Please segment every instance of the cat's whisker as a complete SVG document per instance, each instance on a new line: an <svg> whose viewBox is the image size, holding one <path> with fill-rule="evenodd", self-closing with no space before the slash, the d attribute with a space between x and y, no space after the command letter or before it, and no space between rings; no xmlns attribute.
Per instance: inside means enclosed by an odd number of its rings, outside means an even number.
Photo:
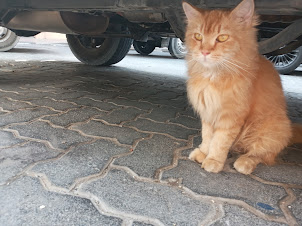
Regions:
<svg viewBox="0 0 302 226"><path fill-rule="evenodd" d="M239 75L239 71L235 68L233 68L233 67L229 65L224 62L220 62L224 69L225 69L231 73L233 75L234 72L236 75Z"/></svg>
<svg viewBox="0 0 302 226"><path fill-rule="evenodd" d="M252 76L254 77L254 75L244 68L240 66L237 64L235 64L235 63L225 59L222 60L230 64L231 64L236 67L246 72Z"/></svg>
<svg viewBox="0 0 302 226"><path fill-rule="evenodd" d="M235 62L244 66L248 68L250 68L250 65L248 65L242 62L235 59L232 60L235 61Z"/></svg>

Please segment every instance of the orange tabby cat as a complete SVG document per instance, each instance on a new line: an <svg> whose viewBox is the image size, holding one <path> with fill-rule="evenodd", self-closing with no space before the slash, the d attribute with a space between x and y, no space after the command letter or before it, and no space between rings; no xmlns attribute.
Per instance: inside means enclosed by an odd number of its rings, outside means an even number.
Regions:
<svg viewBox="0 0 302 226"><path fill-rule="evenodd" d="M188 22L186 37L186 44L188 51L187 59L189 78L187 85L188 97L194 109L200 116L202 120L202 144L191 153L189 158L202 164L203 168L207 171L216 173L222 170L230 148L243 154L235 161L234 166L237 171L244 174L250 174L259 163L273 164L277 155L289 142L291 135L291 124L287 116L285 100L279 76L271 63L258 53L255 24L257 26L257 17L254 13L254 0L243 0L233 11L219 10L204 10L196 8L185 2L183 6Z"/></svg>

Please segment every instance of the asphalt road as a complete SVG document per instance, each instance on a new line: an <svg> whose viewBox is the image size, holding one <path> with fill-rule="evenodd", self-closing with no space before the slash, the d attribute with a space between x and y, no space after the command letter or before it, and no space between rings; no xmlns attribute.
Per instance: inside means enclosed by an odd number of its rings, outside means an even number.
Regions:
<svg viewBox="0 0 302 226"><path fill-rule="evenodd" d="M143 57L132 51L123 61L111 67L91 67L79 63L64 43L46 43L42 41L37 42L33 39L22 39L15 49L6 53L0 53L0 225L121 225L125 226L172 225L302 225L302 145L296 145L286 148L280 157L280 164L272 167L260 165L252 175L244 176L235 171L232 166L236 156L230 156L223 171L218 174L208 173L187 158L190 151L200 143L200 122L187 103L185 86L186 76L185 60L172 59L168 53L157 50L151 56ZM292 121L302 123L302 73L300 68L291 75L282 75L284 90L287 99L289 115Z"/></svg>

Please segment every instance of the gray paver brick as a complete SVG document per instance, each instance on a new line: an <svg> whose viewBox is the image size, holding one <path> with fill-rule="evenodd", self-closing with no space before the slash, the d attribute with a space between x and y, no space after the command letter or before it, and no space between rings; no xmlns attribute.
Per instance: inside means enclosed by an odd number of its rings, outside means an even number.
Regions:
<svg viewBox="0 0 302 226"><path fill-rule="evenodd" d="M225 205L224 208L225 213L224 217L223 217L211 225L216 226L230 226L228 225L235 226L242 226L244 225L249 226L247 225L256 226L261 226L265 225L270 226L276 226L287 225L281 223L268 221L260 218L254 215L243 208L238 206L229 205Z"/></svg>
<svg viewBox="0 0 302 226"><path fill-rule="evenodd" d="M61 126L66 127L73 123L82 122L83 122L89 119L94 116L101 115L105 115L106 113L93 108L87 107L83 108L77 109L73 109L65 113L58 115L48 116L43 118L43 119L48 120L53 124Z"/></svg>
<svg viewBox="0 0 302 226"><path fill-rule="evenodd" d="M135 140L140 138L147 137L147 134L141 133L129 128L127 128L116 126L110 126L106 125L101 122L97 121L91 121L89 122L84 124L76 125L72 127L85 133L86 134L90 135L103 137L116 138L120 143L125 144L132 145Z"/></svg>
<svg viewBox="0 0 302 226"><path fill-rule="evenodd" d="M76 179L99 173L108 163L110 159L116 155L130 152L129 148L121 147L109 141L103 140L99 140L91 144L86 144L78 146L70 152L60 159L53 162L42 163L35 166L32 171L46 174L49 179L55 184L62 187L69 187Z"/></svg>
<svg viewBox="0 0 302 226"><path fill-rule="evenodd" d="M19 94L8 94L4 95L7 97L11 97L13 99L23 101L30 101L47 97L51 94L46 92L41 92L32 90L30 91L22 91L17 93Z"/></svg>
<svg viewBox="0 0 302 226"><path fill-rule="evenodd" d="M287 163L291 163L302 164L302 144L298 145L299 144L296 144L290 147L285 148L285 150L281 152L281 154L280 156L282 160L283 161ZM300 149L299 147L300 145Z"/></svg>
<svg viewBox="0 0 302 226"><path fill-rule="evenodd" d="M133 222L132 226L153 226L153 224L149 224L138 222Z"/></svg>
<svg viewBox="0 0 302 226"><path fill-rule="evenodd" d="M111 170L106 177L82 186L82 190L93 194L103 200L110 206L121 211L128 213L142 215L157 219L158 219L166 225L198 225L198 222L204 218L210 210L209 204L203 203L183 194L177 189L159 184L136 181L129 175L125 172L117 170ZM115 186L117 184L120 186Z"/></svg>
<svg viewBox="0 0 302 226"><path fill-rule="evenodd" d="M189 135L192 135L197 134L197 130L190 130L177 125L168 124L153 122L149 120L145 119L140 119L140 118L133 122L126 123L125 126L130 126L135 127L143 131L149 132L164 133L168 134L176 138L185 140L188 139Z"/></svg>
<svg viewBox="0 0 302 226"><path fill-rule="evenodd" d="M157 92L155 89L152 89L148 87L144 86L143 88L141 87L130 87L132 88L132 92L125 95L126 98L132 100L140 100L144 99L145 100L149 100L148 98L153 95Z"/></svg>
<svg viewBox="0 0 302 226"><path fill-rule="evenodd" d="M242 200L265 213L272 214L282 214L278 204L280 199L281 199L287 195L284 189L277 186L265 185L245 175L237 173L232 173L222 172L218 174L210 173L200 168L200 165L194 162L190 161L181 160L177 167L163 173L163 179L172 178L183 178L183 185L195 192L202 195L207 195ZM270 208L262 208L262 202L266 206Z"/></svg>
<svg viewBox="0 0 302 226"><path fill-rule="evenodd" d="M185 142L177 142L174 140L161 135L154 135L152 139L148 139L140 142L135 149L131 155L120 158L115 161L115 164L129 167L131 169L136 173L141 176L148 177L153 177L156 169L166 166L171 165L173 157L173 152L175 149L185 145Z"/></svg>
<svg viewBox="0 0 302 226"><path fill-rule="evenodd" d="M0 126L3 126L8 125L13 123L17 123L26 122L33 120L42 116L45 115L55 114L56 112L50 110L50 109L42 107L37 107L39 108L34 108L30 109L15 111L14 112L5 114L0 116Z"/></svg>
<svg viewBox="0 0 302 226"><path fill-rule="evenodd" d="M15 137L14 136L12 133L4 131L0 131L0 138L1 136L0 143L0 152L2 147L3 148L18 144L19 143L25 142L25 140L19 139Z"/></svg>
<svg viewBox="0 0 302 226"><path fill-rule="evenodd" d="M56 157L59 153L55 151L50 149L44 145L40 143L35 142L31 142L24 145L12 148L0 149L0 184L4 183L10 178L15 176L31 164L39 161L48 159ZM0 137L2 137L1 135L0 133Z"/></svg>
<svg viewBox="0 0 302 226"><path fill-rule="evenodd" d="M106 102L91 100L93 99L86 98L82 97L84 98L74 99L70 99L70 101L75 103L79 105L87 106L91 107L95 107L100 108L98 109L105 111L109 111L118 108L118 107L112 104Z"/></svg>
<svg viewBox="0 0 302 226"><path fill-rule="evenodd" d="M193 143L193 147L189 149L182 151L182 156L189 157L189 154L196 148L200 145L202 140L200 132L199 133L195 138L194 136Z"/></svg>
<svg viewBox="0 0 302 226"><path fill-rule="evenodd" d="M178 109L172 108L168 106L155 106L152 111L152 112L148 114L145 114L141 117L144 118L148 118L157 121L161 122L165 122L176 117Z"/></svg>
<svg viewBox="0 0 302 226"><path fill-rule="evenodd" d="M111 91L105 90L99 90L95 95L91 94L85 95L86 98L91 98L91 99L103 101L103 100L115 98L119 96L121 94L118 92ZM108 89L108 87L103 87L106 89Z"/></svg>
<svg viewBox="0 0 302 226"><path fill-rule="evenodd" d="M109 103L116 103L114 104L122 106L135 107L147 111L152 109L156 106L151 104L150 103L138 101L139 100L132 100L124 98L116 98L113 100L108 100Z"/></svg>
<svg viewBox="0 0 302 226"><path fill-rule="evenodd" d="M154 104L165 105L175 107L181 109L179 110L184 110L187 106L188 108L188 103L184 95L183 97L179 97L175 99L169 100L171 99L163 99L159 98L149 99L145 98L144 100L148 101Z"/></svg>
<svg viewBox="0 0 302 226"><path fill-rule="evenodd" d="M123 108L114 110L111 112L105 115L95 117L95 119L102 119L109 123L114 124L119 124L125 121L128 121L133 120L139 115L143 113L144 113L144 111L129 107L130 108Z"/></svg>
<svg viewBox="0 0 302 226"><path fill-rule="evenodd" d="M291 204L291 208L289 209L291 209L293 214L296 218L299 225L302 225L302 189L294 189L295 197L296 195L296 200Z"/></svg>
<svg viewBox="0 0 302 226"><path fill-rule="evenodd" d="M194 118L181 115L181 116L178 117L174 119L171 119L170 122L172 122L180 124L190 128L192 128L200 130L201 128L201 124L199 119Z"/></svg>
<svg viewBox="0 0 302 226"><path fill-rule="evenodd" d="M0 108L2 108L4 110L12 111L20 109L28 108L32 108L33 106L27 103L18 101L13 101L9 100L6 98L0 98L0 104L1 102Z"/></svg>
<svg viewBox="0 0 302 226"><path fill-rule="evenodd" d="M35 105L42 106L50 107L56 110L62 111L66 111L66 110L74 108L78 108L79 106L69 103L66 102L56 101L53 100L48 98L42 98L44 99L39 99L31 100L30 102Z"/></svg>
<svg viewBox="0 0 302 226"><path fill-rule="evenodd" d="M253 173L255 175L263 179L270 181L276 182L293 184L302 185L302 166L294 165L283 165L279 164L274 166L266 166L261 164L257 166L257 167ZM292 175L296 175L293 178Z"/></svg>
<svg viewBox="0 0 302 226"><path fill-rule="evenodd" d="M105 216L100 214L89 200L76 197L45 191L37 179L27 177L23 177L8 186L0 187L0 225L99 225L102 221L102 225L115 226L120 226L122 222L121 219Z"/></svg>
<svg viewBox="0 0 302 226"><path fill-rule="evenodd" d="M65 149L69 148L71 145L75 145L80 143L83 142L91 140L91 138L84 137L79 134L78 132L60 128L55 128L51 127L48 123L44 122L34 122L29 125L15 125L8 127L11 129L17 130L21 136L26 137L42 140L49 141L54 148Z"/></svg>

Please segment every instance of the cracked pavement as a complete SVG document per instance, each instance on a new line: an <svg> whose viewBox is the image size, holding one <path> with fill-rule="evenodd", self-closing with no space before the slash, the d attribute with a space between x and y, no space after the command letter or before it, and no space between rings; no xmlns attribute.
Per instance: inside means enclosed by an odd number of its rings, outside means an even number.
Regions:
<svg viewBox="0 0 302 226"><path fill-rule="evenodd" d="M260 165L252 175L247 176L237 173L232 166L235 156L230 156L222 173L216 174L205 172L198 164L188 160L189 152L201 142L199 119L195 116L187 102L184 76L173 77L139 68L136 64L145 64L148 60L162 63L162 68L183 66L183 61L171 59L163 54L147 57L140 57L132 52L117 66L105 68L89 67L77 62L70 55L70 60L62 61L16 61L8 58L0 64L0 225L121 225L126 226L169 225L239 225L302 225L302 145L294 145L287 148L280 157L280 164L272 167ZM296 71L297 76L282 76L290 116L293 122L302 122L302 75L301 71ZM46 47L55 53L57 46L38 45L31 48L42 49ZM21 44L18 51L11 53L22 57L25 51Z"/></svg>

